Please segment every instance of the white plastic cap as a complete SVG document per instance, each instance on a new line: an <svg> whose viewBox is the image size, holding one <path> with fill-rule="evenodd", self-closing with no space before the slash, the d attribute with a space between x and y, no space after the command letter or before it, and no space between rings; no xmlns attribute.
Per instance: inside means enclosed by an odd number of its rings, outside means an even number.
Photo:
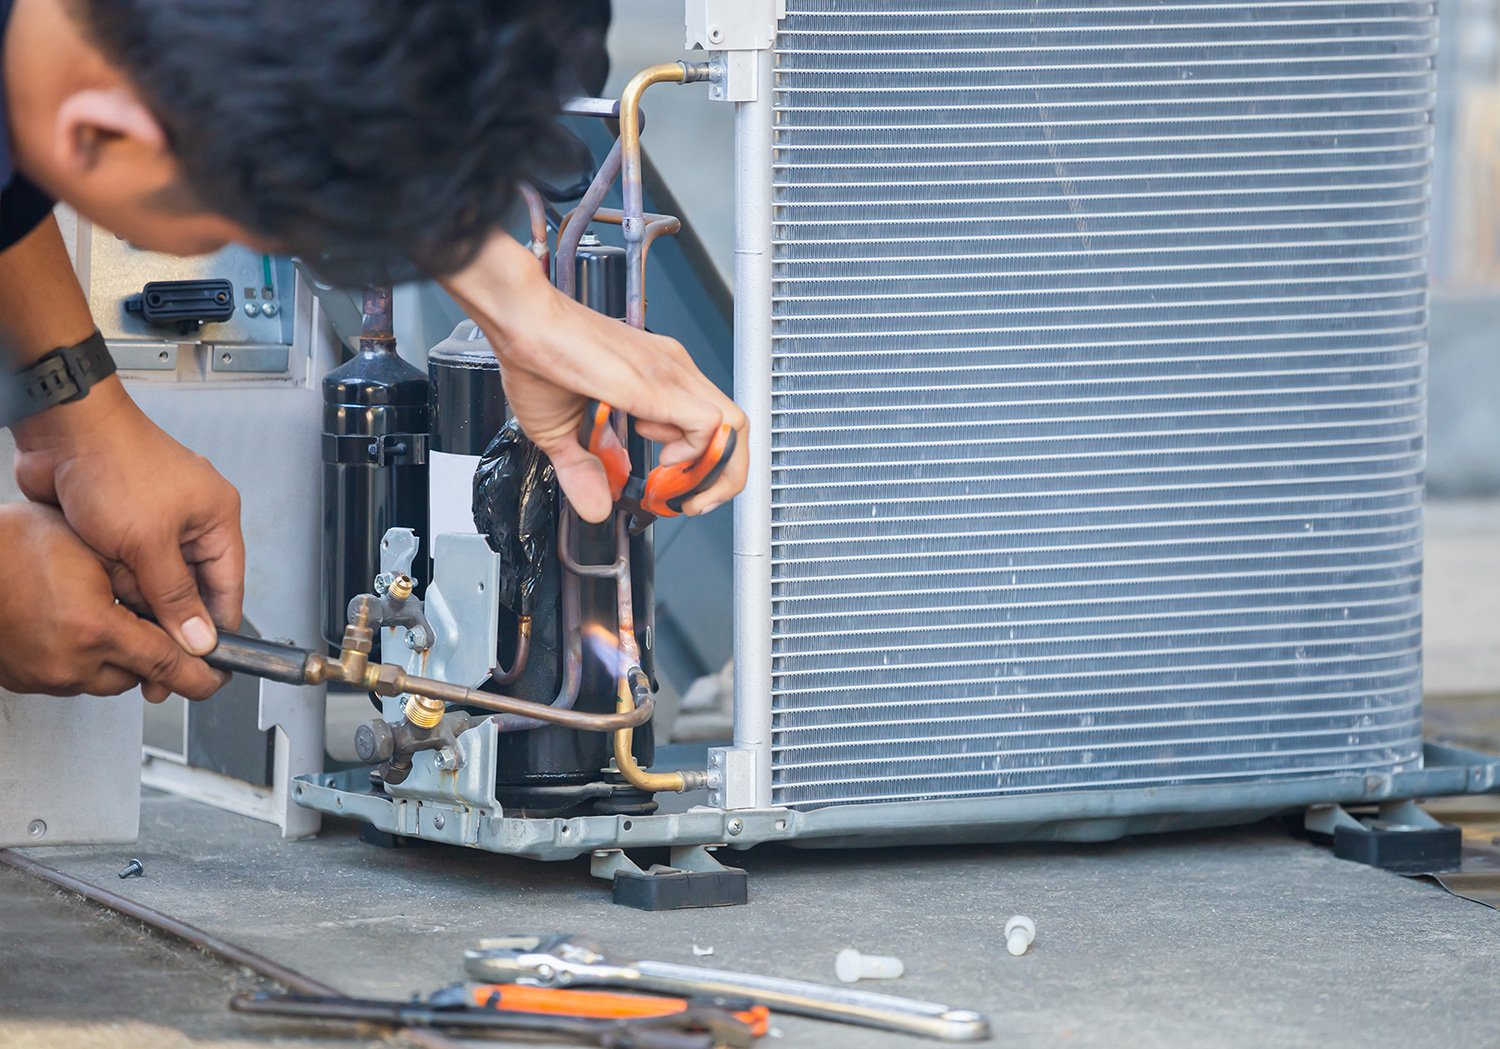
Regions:
<svg viewBox="0 0 1500 1049"><path fill-rule="evenodd" d="M901 959L889 956L865 955L851 947L838 952L835 962L835 971L838 979L845 983L853 983L861 979L896 979L904 974L904 965Z"/></svg>
<svg viewBox="0 0 1500 1049"><path fill-rule="evenodd" d="M1024 954L1035 937L1035 924L1030 918L1023 915L1016 915L1009 919L1005 927L1005 934L1008 952L1013 956L1020 956Z"/></svg>

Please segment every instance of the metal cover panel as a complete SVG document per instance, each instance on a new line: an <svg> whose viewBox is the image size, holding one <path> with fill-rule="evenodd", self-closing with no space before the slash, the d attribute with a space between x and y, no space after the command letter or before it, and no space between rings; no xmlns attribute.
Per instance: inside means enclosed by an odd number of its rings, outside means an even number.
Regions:
<svg viewBox="0 0 1500 1049"><path fill-rule="evenodd" d="M1430 3L1073 3L1056 0L790 0L777 45L773 433L773 798L791 806L1180 784L1263 781L1409 769L1421 764L1420 597L1427 229L1435 23Z"/></svg>

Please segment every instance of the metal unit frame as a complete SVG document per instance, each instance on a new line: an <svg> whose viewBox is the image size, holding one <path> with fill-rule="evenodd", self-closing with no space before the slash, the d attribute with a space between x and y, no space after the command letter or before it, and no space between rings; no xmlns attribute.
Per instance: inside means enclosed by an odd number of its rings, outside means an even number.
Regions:
<svg viewBox="0 0 1500 1049"><path fill-rule="evenodd" d="M1111 840L1128 835L1248 823L1313 806L1375 804L1437 796L1500 791L1500 757L1447 746L1426 744L1423 768L1400 772L1262 783L1046 793L1006 797L884 803L803 811L766 807L736 809L696 806L682 813L540 819L508 817L493 800L495 729L487 722L459 736L469 758L462 774L441 772L432 753L418 754L401 799L390 800L368 793L369 770L299 777L293 791L297 802L322 812L361 820L390 833L543 860L563 860L603 850L692 845L723 845L741 850L772 840L815 847Z"/></svg>

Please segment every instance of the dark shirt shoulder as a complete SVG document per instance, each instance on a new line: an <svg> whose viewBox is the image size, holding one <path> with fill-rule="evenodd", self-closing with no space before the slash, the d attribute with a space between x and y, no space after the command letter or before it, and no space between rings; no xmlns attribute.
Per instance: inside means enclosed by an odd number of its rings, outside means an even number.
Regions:
<svg viewBox="0 0 1500 1049"><path fill-rule="evenodd" d="M51 212L54 201L23 176L17 174L0 192L0 251L5 250L34 230Z"/></svg>

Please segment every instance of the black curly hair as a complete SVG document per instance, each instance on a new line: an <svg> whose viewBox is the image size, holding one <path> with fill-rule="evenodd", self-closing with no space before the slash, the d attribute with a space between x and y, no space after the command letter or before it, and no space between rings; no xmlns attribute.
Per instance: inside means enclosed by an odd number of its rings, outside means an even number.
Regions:
<svg viewBox="0 0 1500 1049"><path fill-rule="evenodd" d="M602 44L609 17L609 0L71 0L88 36L129 78L165 128L182 168L185 196L300 255L325 275L352 283L379 280L408 263L431 275L450 273L470 260L485 236L502 223L511 205L514 184L561 161L568 145L555 120L562 97L600 86L608 63Z"/></svg>

